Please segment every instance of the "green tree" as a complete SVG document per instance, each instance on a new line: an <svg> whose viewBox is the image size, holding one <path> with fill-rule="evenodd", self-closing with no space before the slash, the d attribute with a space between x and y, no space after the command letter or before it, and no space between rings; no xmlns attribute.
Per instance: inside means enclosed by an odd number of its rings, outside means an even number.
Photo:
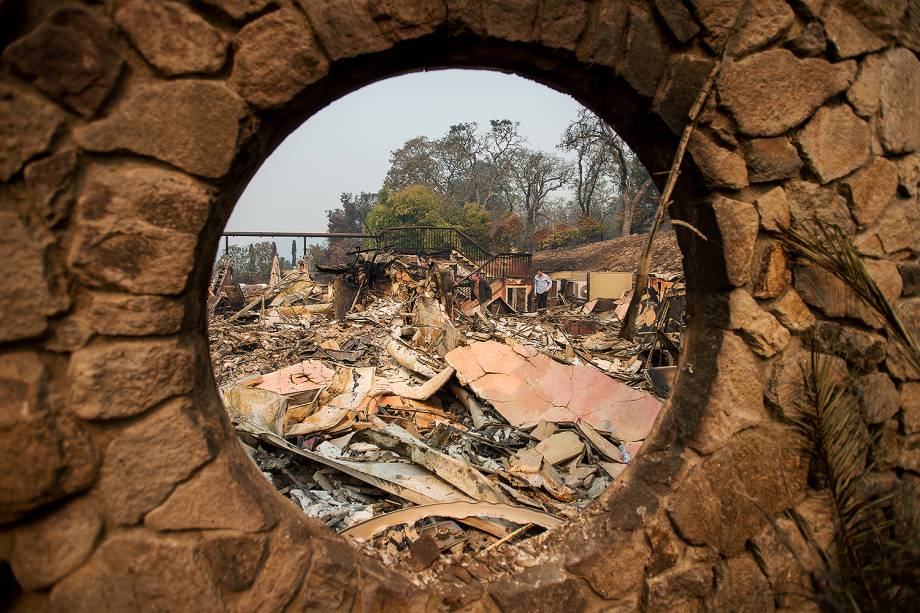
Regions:
<svg viewBox="0 0 920 613"><path fill-rule="evenodd" d="M519 123L506 119L490 120L488 131L481 132L476 122L452 124L444 136L435 139L419 136L408 140L399 148L391 152L390 167L384 181L384 189L392 193L413 185L420 184L441 195L450 203L459 206L467 202L476 202L499 217L511 209L511 192L510 171L514 153L525 144L525 138L519 134Z"/></svg>
<svg viewBox="0 0 920 613"><path fill-rule="evenodd" d="M459 229L483 245L488 245L490 233L491 215L479 204L475 202L468 202L459 207L448 206L444 216L449 224Z"/></svg>
<svg viewBox="0 0 920 613"><path fill-rule="evenodd" d="M373 207L367 217L367 225L375 233L387 227L414 226L454 226L481 243L486 244L489 238L491 216L482 206L475 202L467 202L461 205L457 205L423 185L413 185L388 195Z"/></svg>
<svg viewBox="0 0 920 613"><path fill-rule="evenodd" d="M387 227L412 226L441 226L449 224L444 215L446 207L446 200L440 195L435 193L424 185L416 184L389 194L385 200L377 203L370 211L367 217L367 225L375 233Z"/></svg>

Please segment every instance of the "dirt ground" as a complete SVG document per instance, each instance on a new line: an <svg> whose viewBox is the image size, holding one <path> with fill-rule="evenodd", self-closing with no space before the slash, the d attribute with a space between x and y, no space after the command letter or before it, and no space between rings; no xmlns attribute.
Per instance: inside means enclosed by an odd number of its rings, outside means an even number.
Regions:
<svg viewBox="0 0 920 613"><path fill-rule="evenodd" d="M627 272L635 271L638 260L644 248L646 234L617 238L575 247L536 252L533 256L533 264L548 271L579 270ZM678 273L682 271L682 257L673 231L658 233L654 242L651 270L660 273Z"/></svg>

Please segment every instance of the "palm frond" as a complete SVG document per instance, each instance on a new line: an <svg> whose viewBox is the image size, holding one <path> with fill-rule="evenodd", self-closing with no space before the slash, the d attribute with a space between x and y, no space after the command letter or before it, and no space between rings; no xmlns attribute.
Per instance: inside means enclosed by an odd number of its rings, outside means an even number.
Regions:
<svg viewBox="0 0 920 613"><path fill-rule="evenodd" d="M907 351L907 356L914 368L920 371L920 346L898 315L895 308L883 293L867 269L863 260L853 242L836 226L830 225L814 219L808 228L813 228L814 235L805 230L789 228L781 229L773 234L788 250L832 274L849 286L863 301L881 315L891 338L900 343Z"/></svg>
<svg viewBox="0 0 920 613"><path fill-rule="evenodd" d="M917 566L920 561L920 546L915 531L907 531L908 538L897 538L897 525L888 510L898 494L894 489L871 491L867 479L874 467L867 459L874 444L863 427L852 390L853 377L842 378L830 368L830 359L812 353L810 365L806 370L804 398L794 423L802 438L803 451L812 457L814 476L827 491L835 528L836 556L824 551L815 540L806 537L806 541L823 561L823 569L812 572L812 583L823 588L815 596L825 608L844 611L887 610L916 596L915 579L918 574ZM796 521L805 537L804 521Z"/></svg>

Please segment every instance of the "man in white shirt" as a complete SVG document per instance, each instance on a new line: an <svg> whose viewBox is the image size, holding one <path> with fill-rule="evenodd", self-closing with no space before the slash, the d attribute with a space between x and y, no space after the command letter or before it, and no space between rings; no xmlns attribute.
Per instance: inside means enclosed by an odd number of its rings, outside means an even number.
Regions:
<svg viewBox="0 0 920 613"><path fill-rule="evenodd" d="M538 270L534 278L534 282L533 287L536 300L536 306L537 310L545 309L547 306L547 301L550 288L552 284L551 277L541 270Z"/></svg>

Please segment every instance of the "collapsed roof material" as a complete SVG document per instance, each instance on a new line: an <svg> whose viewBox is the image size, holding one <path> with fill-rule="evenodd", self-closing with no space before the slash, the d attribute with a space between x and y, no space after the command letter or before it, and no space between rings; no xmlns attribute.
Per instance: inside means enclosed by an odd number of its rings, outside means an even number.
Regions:
<svg viewBox="0 0 920 613"><path fill-rule="evenodd" d="M486 341L455 349L444 357L455 370L461 384L468 385L481 398L488 401L513 426L533 425L542 420L553 422L574 422L582 420L601 430L609 431L623 440L632 441L643 439L651 428L662 404L649 393L632 388L609 377L592 366L561 364L529 347Z"/></svg>
<svg viewBox="0 0 920 613"><path fill-rule="evenodd" d="M463 551L483 553L527 539L579 512L624 471L654 422L661 406L645 376L655 342L680 345L680 326L670 329L658 321L657 292L644 301L652 331L636 342L619 340L613 299L597 300L587 307L576 296L536 313L527 311L529 301L515 295L515 310L486 311L455 291L452 275L469 275L461 258L430 262L417 257L365 253L333 279L298 271L285 272L274 288L253 288L242 311L216 312L209 322L213 364L227 411L252 457L269 480L308 516L349 535L376 525L364 546L386 561L408 556L422 568ZM521 288L520 278L496 282L496 294L504 287ZM463 304L474 304L470 317L463 314Z"/></svg>

